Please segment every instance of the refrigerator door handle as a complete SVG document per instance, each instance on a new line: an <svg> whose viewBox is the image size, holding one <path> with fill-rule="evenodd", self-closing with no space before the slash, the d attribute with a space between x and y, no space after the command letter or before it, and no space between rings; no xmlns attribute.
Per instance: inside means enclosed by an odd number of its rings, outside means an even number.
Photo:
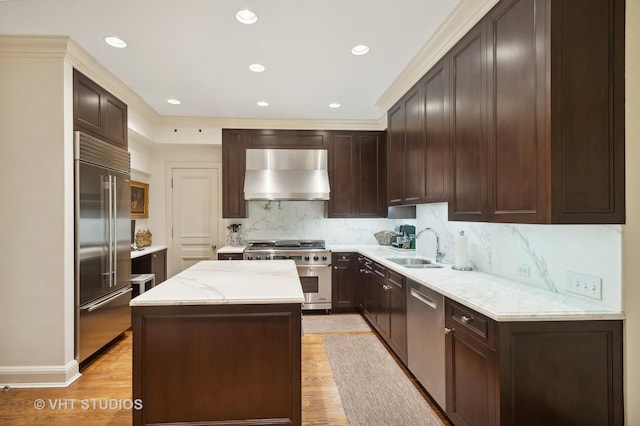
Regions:
<svg viewBox="0 0 640 426"><path fill-rule="evenodd" d="M109 173L108 178L108 239L107 243L108 247L108 264L109 284L109 288L113 287L114 284L113 279L113 272L114 268L113 259L113 234L114 230L113 217L113 188L112 177Z"/></svg>
<svg viewBox="0 0 640 426"><path fill-rule="evenodd" d="M120 297L127 293L132 292L133 288L129 287L106 299L91 305L85 307L80 309L81 311L92 312Z"/></svg>
<svg viewBox="0 0 640 426"><path fill-rule="evenodd" d="M113 222L111 238L111 247L110 247L112 259L112 268L111 270L113 278L112 280L113 286L118 286L117 273L117 206L117 199L116 176L111 175L112 183L111 192L112 200L112 209L110 213L110 217Z"/></svg>

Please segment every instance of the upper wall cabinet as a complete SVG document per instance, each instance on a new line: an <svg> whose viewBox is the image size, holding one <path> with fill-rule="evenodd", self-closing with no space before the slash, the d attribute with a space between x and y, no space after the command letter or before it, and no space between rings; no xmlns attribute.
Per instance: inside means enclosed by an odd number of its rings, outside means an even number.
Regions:
<svg viewBox="0 0 640 426"><path fill-rule="evenodd" d="M337 131L332 132L329 153L329 175L331 191L330 199L328 203L328 217L342 218L367 217L386 217L385 182L386 156L384 132L350 132Z"/></svg>
<svg viewBox="0 0 640 426"><path fill-rule="evenodd" d="M79 130L100 138L116 146L126 149L128 148L128 138L127 105L84 75L78 71L74 69L74 83L73 87L74 97L74 130Z"/></svg>
<svg viewBox="0 0 640 426"><path fill-rule="evenodd" d="M247 204L244 198L244 187L246 163L245 146L245 131L241 130L231 130L223 129L222 136L222 178L223 218L243 218L247 217Z"/></svg>
<svg viewBox="0 0 640 426"><path fill-rule="evenodd" d="M246 149L327 149L330 186L330 199L327 206L328 217L386 217L386 185L385 169L386 159L385 132L346 131L223 129L222 133L223 189L223 218L247 218L247 203L244 198L244 185L246 166Z"/></svg>
<svg viewBox="0 0 640 426"><path fill-rule="evenodd" d="M549 2L542 0L503 0L462 40L450 51L451 69L452 158L450 219L522 223L624 223L624 0L565 0Z"/></svg>
<svg viewBox="0 0 640 426"><path fill-rule="evenodd" d="M425 202L448 201L448 183L449 122L448 113L448 63L446 58L440 62L407 93L388 113L388 204L392 205L413 205Z"/></svg>

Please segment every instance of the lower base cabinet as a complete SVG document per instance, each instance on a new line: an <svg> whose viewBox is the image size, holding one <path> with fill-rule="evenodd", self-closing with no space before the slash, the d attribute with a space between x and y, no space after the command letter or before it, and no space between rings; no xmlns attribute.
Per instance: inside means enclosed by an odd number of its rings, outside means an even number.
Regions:
<svg viewBox="0 0 640 426"><path fill-rule="evenodd" d="M163 249L158 251L131 259L131 274L147 274L151 273L155 275L155 281L156 285L161 283L167 279L167 249Z"/></svg>
<svg viewBox="0 0 640 426"><path fill-rule="evenodd" d="M496 322L447 298L445 306L446 360L447 394L446 414L455 425L512 425L523 426L554 425L623 425L622 344L622 322L616 320L604 321Z"/></svg>
<svg viewBox="0 0 640 426"><path fill-rule="evenodd" d="M359 267L358 257L357 253L338 253L332 253L332 273L331 277L332 281L332 312L354 312L359 308L360 304Z"/></svg>

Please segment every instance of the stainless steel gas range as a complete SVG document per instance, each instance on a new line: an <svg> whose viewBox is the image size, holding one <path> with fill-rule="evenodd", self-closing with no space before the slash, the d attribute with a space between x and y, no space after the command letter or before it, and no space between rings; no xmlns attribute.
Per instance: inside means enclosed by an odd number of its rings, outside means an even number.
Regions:
<svg viewBox="0 0 640 426"><path fill-rule="evenodd" d="M302 310L324 310L328 312L331 308L331 252L326 248L324 240L271 240L267 241L250 241L244 251L243 260L259 260L263 261L285 259L294 260L298 271L304 294L305 302L302 306Z"/></svg>

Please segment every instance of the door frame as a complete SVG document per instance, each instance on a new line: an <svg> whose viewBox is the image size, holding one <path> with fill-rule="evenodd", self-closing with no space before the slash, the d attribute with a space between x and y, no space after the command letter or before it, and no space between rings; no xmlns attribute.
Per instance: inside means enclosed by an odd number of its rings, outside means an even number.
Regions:
<svg viewBox="0 0 640 426"><path fill-rule="evenodd" d="M174 250L174 242L172 233L173 217L173 197L172 178L174 169L216 169L217 171L217 210L216 215L218 219L218 241L215 242L216 250L220 248L225 244L224 225L222 214L222 162L165 162L165 191L166 195L165 200L165 219L166 217L165 228L168 243L167 278L172 277L176 273L174 270L176 250Z"/></svg>

